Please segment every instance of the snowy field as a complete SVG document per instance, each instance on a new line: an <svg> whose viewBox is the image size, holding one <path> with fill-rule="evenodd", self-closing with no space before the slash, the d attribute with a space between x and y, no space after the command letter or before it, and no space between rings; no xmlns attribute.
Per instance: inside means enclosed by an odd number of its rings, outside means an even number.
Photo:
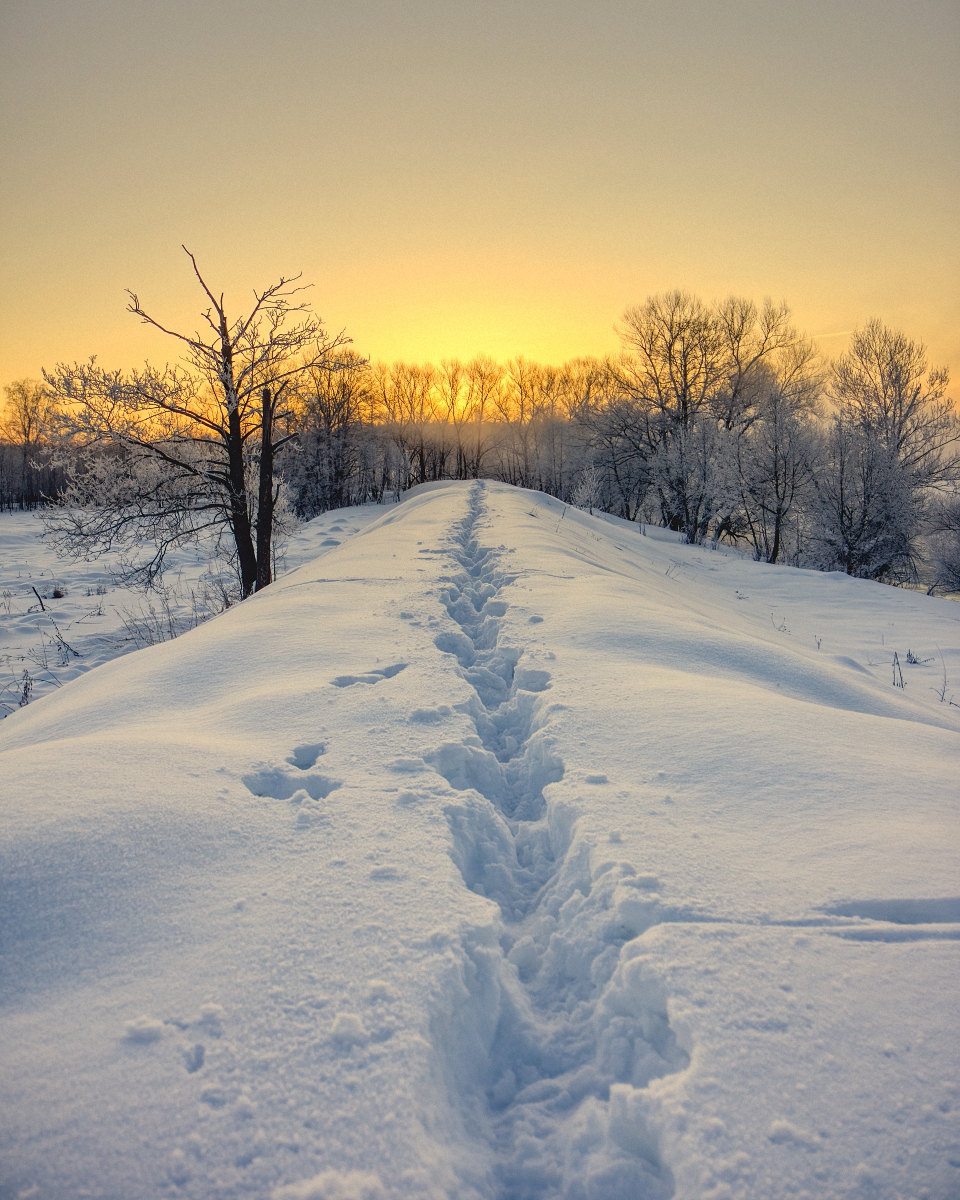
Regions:
<svg viewBox="0 0 960 1200"><path fill-rule="evenodd" d="M110 660L0 720L0 935L0 1198L351 1200L667 1200L818 1198L954 1200L960 1195L960 706L960 605L863 581L754 563L501 485L449 483L419 489L394 508L333 513L305 529L303 563L262 594L177 638ZM51 569L25 536L15 555L4 540L3 580L21 572L3 648L30 643L26 586ZM94 636L119 636L127 626L55 608L65 640L92 658ZM66 580L67 602L95 605L98 563ZM906 687L893 687L895 652Z"/></svg>
<svg viewBox="0 0 960 1200"><path fill-rule="evenodd" d="M174 637L223 610L230 591L237 589L225 564L218 562L212 540L174 552L160 590L147 596L118 584L115 576L121 566L119 554L108 554L89 562L59 559L50 543L41 537L43 526L39 513L0 513L0 719L90 669L121 654ZM300 526L292 537L281 542L278 557L278 575L327 553L384 513L384 507L373 504L326 514Z"/></svg>

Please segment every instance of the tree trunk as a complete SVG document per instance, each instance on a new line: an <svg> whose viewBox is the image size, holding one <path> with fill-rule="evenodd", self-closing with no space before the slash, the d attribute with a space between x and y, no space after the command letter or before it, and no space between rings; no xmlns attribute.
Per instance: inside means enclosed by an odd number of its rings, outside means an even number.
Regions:
<svg viewBox="0 0 960 1200"><path fill-rule="evenodd" d="M271 583L271 548L275 500L273 484L274 466L274 452L272 438L273 403L270 388L264 387L262 393L261 446L259 472L256 561L256 590L260 591Z"/></svg>
<svg viewBox="0 0 960 1200"><path fill-rule="evenodd" d="M237 551L242 597L245 598L253 592L257 579L257 563L247 502L244 473L242 435L239 413L235 410L228 414L228 436L230 521Z"/></svg>
<svg viewBox="0 0 960 1200"><path fill-rule="evenodd" d="M233 371L233 357L225 317L221 311L221 331L222 376L228 416L228 443L230 522L237 550L242 599L248 597L255 588L257 579L257 562L253 542L250 516L247 501L243 454L243 434Z"/></svg>

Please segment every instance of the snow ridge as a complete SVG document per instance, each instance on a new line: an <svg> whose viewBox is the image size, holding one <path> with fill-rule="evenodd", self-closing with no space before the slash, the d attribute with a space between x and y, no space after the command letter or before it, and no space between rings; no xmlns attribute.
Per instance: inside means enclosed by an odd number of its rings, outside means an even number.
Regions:
<svg viewBox="0 0 960 1200"><path fill-rule="evenodd" d="M612 861L590 868L588 844L576 838L574 811L545 797L543 788L564 778L564 765L555 750L550 718L563 706L548 703L549 672L523 666L523 649L501 642L502 619L509 606L500 596L514 579L498 550L481 546L477 539L484 512L484 485L479 482L471 492L468 512L455 531L454 555L462 569L447 585L442 599L455 626L436 637L438 649L456 656L461 674L476 693L466 706L477 734L440 747L431 757L432 765L464 798L447 806L455 860L468 887L499 905L498 944L479 936L464 947L469 960L463 976L476 1029L449 1027L452 1016L437 1021L436 1042L451 1049L448 1077L468 1129L484 1128L493 1156L492 1180L480 1192L504 1200L538 1200L559 1195L574 1200L667 1200L675 1189L648 1117L650 1080L684 1069L690 1062L669 1025L663 988L642 974L641 962L620 953L622 946L661 919L654 880L638 875L632 864ZM463 1049L474 1034L483 1045L471 1064Z"/></svg>

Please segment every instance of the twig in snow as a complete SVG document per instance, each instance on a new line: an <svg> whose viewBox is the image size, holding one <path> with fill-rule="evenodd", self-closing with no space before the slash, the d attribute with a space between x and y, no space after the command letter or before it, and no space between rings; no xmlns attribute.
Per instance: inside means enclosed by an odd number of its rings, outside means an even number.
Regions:
<svg viewBox="0 0 960 1200"><path fill-rule="evenodd" d="M942 666L942 679L940 688L931 688L935 693L941 703L945 703L956 707L960 707L955 701L952 694L949 701L946 698L946 693L948 686L948 681L945 664L945 660L941 649L937 645L938 653L940 654Z"/></svg>

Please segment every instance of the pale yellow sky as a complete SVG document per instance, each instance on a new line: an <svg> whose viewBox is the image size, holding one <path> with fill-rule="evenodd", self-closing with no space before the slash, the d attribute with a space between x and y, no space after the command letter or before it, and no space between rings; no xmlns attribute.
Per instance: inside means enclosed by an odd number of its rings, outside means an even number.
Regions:
<svg viewBox="0 0 960 1200"><path fill-rule="evenodd" d="M933 361L960 371L960 116L960 7L950 0L519 0L350 0L276 0L7 0L0 11L0 384L94 352L106 366L169 358L174 349L124 312L124 287L135 288L150 312L192 326L200 303L179 244L186 241L212 280L240 305L253 287L302 269L319 312L367 355L422 360L485 353L553 361L616 350L615 324L625 306L677 285L712 299L732 293L786 300L809 333L840 333L876 315L927 343ZM836 354L846 338L832 337L822 347Z"/></svg>

